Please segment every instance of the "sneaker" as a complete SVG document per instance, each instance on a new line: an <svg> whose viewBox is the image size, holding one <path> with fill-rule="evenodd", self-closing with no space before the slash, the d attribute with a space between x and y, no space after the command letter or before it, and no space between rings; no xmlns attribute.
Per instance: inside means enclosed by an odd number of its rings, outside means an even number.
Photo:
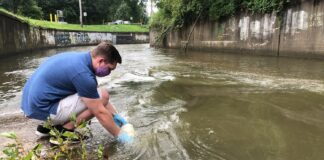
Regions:
<svg viewBox="0 0 324 160"><path fill-rule="evenodd" d="M38 125L36 130L35 133L37 135L42 138L42 137L46 137L50 136L49 131L50 133L50 129L46 128L42 125Z"/></svg>
<svg viewBox="0 0 324 160"><path fill-rule="evenodd" d="M50 129L47 128L42 125L38 125L36 130L35 133L37 135L41 138L44 137L48 137L50 136L49 131L50 133ZM62 125L56 125L52 127L56 128L59 132L64 133L66 131L68 131L73 132L74 130L65 129Z"/></svg>

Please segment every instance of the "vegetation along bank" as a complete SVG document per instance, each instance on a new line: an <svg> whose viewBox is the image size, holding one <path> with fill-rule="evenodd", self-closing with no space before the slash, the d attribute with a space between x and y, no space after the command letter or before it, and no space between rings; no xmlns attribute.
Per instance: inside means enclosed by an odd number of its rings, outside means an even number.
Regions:
<svg viewBox="0 0 324 160"><path fill-rule="evenodd" d="M151 31L151 45L155 46L187 49L197 49L227 51L236 53L263 54L275 56L287 56L320 57L324 57L324 48L322 44L324 41L324 16L324 1L320 0L299 0L295 1L287 0L231 0L227 1L217 0L178 0L174 1L168 0L160 0L158 4L159 11L155 14L150 23Z"/></svg>

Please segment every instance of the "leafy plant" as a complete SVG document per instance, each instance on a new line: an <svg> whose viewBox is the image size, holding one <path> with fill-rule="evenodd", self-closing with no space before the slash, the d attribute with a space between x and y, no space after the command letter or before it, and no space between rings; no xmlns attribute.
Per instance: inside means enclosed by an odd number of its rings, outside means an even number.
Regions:
<svg viewBox="0 0 324 160"><path fill-rule="evenodd" d="M57 146L53 146L52 150L56 150L54 157L52 154L50 157L52 156L52 158L57 159L64 157L68 159L72 159L73 155L77 153L76 152L80 155L81 155L81 159L87 159L87 155L86 145L84 141L85 138L87 134L91 134L91 133L90 129L85 125L89 122L83 121L77 125L76 120L76 115L74 114L70 117L70 121L72 121L75 125L76 130L84 130L84 134L77 131L72 132L68 131L63 132L63 133L57 130L53 125L50 119L46 122L44 126L49 129L50 129L50 133L51 137L50 141L54 141L57 142ZM81 151L75 151L73 147L70 147L75 143L75 139L76 140L80 141Z"/></svg>
<svg viewBox="0 0 324 160"><path fill-rule="evenodd" d="M169 32L173 29L179 29L194 23L196 19L200 18L200 20L213 20L217 21L223 18L227 18L241 12L259 13L263 14L266 13L275 12L281 15L282 11L290 5L297 2L291 2L291 0L226 0L228 1L220 0L159 0L157 4L159 11L152 16L150 22L150 27L158 31L160 34L157 38L163 40Z"/></svg>
<svg viewBox="0 0 324 160"><path fill-rule="evenodd" d="M250 1L245 1L244 4L248 6L246 7L251 11L255 13L268 13L273 11L280 12L284 7L284 6L288 4L289 0L248 0Z"/></svg>
<svg viewBox="0 0 324 160"><path fill-rule="evenodd" d="M30 151L29 152L25 151L21 142L17 137L15 133L11 132L0 133L1 136L14 140L14 143L11 143L6 146L3 151L3 153L7 156L3 158L0 158L0 160L5 160L3 159L10 160L15 160L17 159L22 160L26 160L39 159L40 157L40 152L43 145L39 144L38 144Z"/></svg>
<svg viewBox="0 0 324 160"><path fill-rule="evenodd" d="M220 0L215 0L211 5L209 9L209 13L208 14L211 19L216 20L230 16L234 15L239 6L238 5L238 0L230 0L226 1Z"/></svg>
<svg viewBox="0 0 324 160"><path fill-rule="evenodd" d="M99 159L103 159L103 156L104 148L102 144L99 144L97 151L98 160Z"/></svg>
<svg viewBox="0 0 324 160"><path fill-rule="evenodd" d="M56 141L58 144L47 149L47 153L41 157L41 150L44 146L42 144L38 144L31 150L27 152L24 148L21 142L15 133L11 132L1 133L0 136L15 140L14 143L11 143L6 146L3 151L6 157L0 158L0 160L23 160L46 159L52 159L56 160L63 159L75 159L76 156L83 160L90 159L103 159L104 148L102 144L99 145L96 151L95 150L96 155L92 155L88 154L86 142L84 138L93 136L90 130L87 126L88 122L86 121L81 121L78 125L76 122L76 114L74 114L70 117L70 121L74 123L75 127L76 128L74 132L66 131L62 133L53 126L51 119L48 119L44 125L44 127L50 129L50 133L52 140ZM75 144L75 140L79 140L78 146L73 144Z"/></svg>

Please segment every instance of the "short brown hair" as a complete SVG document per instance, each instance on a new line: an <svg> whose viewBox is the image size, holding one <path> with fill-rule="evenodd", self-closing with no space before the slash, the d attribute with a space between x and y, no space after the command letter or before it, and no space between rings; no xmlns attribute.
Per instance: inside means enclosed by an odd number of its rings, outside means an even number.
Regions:
<svg viewBox="0 0 324 160"><path fill-rule="evenodd" d="M93 54L94 57L99 55L104 57L109 63L113 63L116 62L121 64L122 63L122 59L118 51L111 43L105 41L100 43L92 50Z"/></svg>

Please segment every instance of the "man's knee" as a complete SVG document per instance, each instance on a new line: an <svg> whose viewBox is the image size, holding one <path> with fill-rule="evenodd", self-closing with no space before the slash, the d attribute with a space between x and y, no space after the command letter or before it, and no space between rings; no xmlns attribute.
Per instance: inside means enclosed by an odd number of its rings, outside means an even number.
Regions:
<svg viewBox="0 0 324 160"><path fill-rule="evenodd" d="M101 98L104 105L107 105L109 101L109 94L107 90L105 89L101 89Z"/></svg>

